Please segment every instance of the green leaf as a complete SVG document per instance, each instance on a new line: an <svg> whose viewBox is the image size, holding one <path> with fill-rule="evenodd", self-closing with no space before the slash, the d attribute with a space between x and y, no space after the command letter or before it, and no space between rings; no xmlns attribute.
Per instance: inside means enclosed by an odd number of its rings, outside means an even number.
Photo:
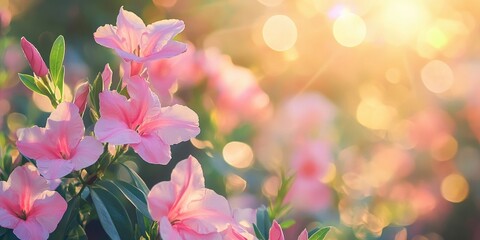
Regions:
<svg viewBox="0 0 480 240"><path fill-rule="evenodd" d="M121 166L125 167L135 186L140 190L146 195L148 195L149 191L148 187L147 186L140 176L138 174L123 163L120 163Z"/></svg>
<svg viewBox="0 0 480 240"><path fill-rule="evenodd" d="M78 197L74 197L68 202L68 206L62 218L54 232L51 233L49 239L56 239L60 240L65 239L65 236L69 231L72 226L72 221L73 223L76 216L76 212L79 204L79 199Z"/></svg>
<svg viewBox="0 0 480 240"><path fill-rule="evenodd" d="M114 180L103 180L96 183L109 190L114 188L120 191L126 199L130 201L134 207L138 210L145 216L151 219L150 213L149 213L147 205L146 196L141 190L134 186L128 183L122 181Z"/></svg>
<svg viewBox="0 0 480 240"><path fill-rule="evenodd" d="M99 95L101 91L102 93L103 87L103 81L101 78L101 73L98 73L92 84L90 86L90 102L92 106L92 108L97 115L99 115Z"/></svg>
<svg viewBox="0 0 480 240"><path fill-rule="evenodd" d="M259 229L256 224L253 224L254 231L256 236L259 240L265 240L265 238Z"/></svg>
<svg viewBox="0 0 480 240"><path fill-rule="evenodd" d="M65 239L72 240L87 240L86 232L85 231L80 224L77 224L69 233Z"/></svg>
<svg viewBox="0 0 480 240"><path fill-rule="evenodd" d="M99 187L91 187L91 196L101 224L108 235L112 240L127 239L134 239L134 236L132 228L132 224L128 215L125 209L122 205L118 198L110 192L103 188Z"/></svg>
<svg viewBox="0 0 480 240"><path fill-rule="evenodd" d="M271 223L267 208L264 206L263 206L259 208L258 207L256 217L258 230L259 230L262 235L267 239L269 238L269 231L271 227Z"/></svg>
<svg viewBox="0 0 480 240"><path fill-rule="evenodd" d="M64 37L61 35L57 37L57 38L54 42L51 50L50 57L50 66L49 64L50 72L51 76L55 86L59 88L61 94L63 97L63 87L64 81L62 71L65 52L65 42Z"/></svg>
<svg viewBox="0 0 480 240"><path fill-rule="evenodd" d="M34 77L30 75L24 74L19 73L18 75L20 79L25 86L31 90L40 94L45 95L45 93L44 93L39 89L35 83L35 81L36 81Z"/></svg>
<svg viewBox="0 0 480 240"><path fill-rule="evenodd" d="M288 219L288 220L281 222L280 225L282 229L287 229L294 225L296 222L296 221L292 219Z"/></svg>
<svg viewBox="0 0 480 240"><path fill-rule="evenodd" d="M330 227L326 227L322 228L317 231L307 239L311 240L321 240L325 239L325 238L327 234L330 230Z"/></svg>
<svg viewBox="0 0 480 240"><path fill-rule="evenodd" d="M124 195L143 215L151 219L150 212L149 214L147 203L147 197L145 193L143 192L138 188L126 182L120 181L112 181Z"/></svg>
<svg viewBox="0 0 480 240"><path fill-rule="evenodd" d="M7 231L7 229L2 227L0 227L0 236L4 235Z"/></svg>

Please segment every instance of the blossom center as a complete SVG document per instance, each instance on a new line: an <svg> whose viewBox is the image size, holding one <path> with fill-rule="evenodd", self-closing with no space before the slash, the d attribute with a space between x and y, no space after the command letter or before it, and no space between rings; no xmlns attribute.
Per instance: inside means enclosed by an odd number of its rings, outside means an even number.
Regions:
<svg viewBox="0 0 480 240"><path fill-rule="evenodd" d="M26 220L27 219L27 215L26 211L22 209L20 213L16 214L17 216L18 217L23 220Z"/></svg>

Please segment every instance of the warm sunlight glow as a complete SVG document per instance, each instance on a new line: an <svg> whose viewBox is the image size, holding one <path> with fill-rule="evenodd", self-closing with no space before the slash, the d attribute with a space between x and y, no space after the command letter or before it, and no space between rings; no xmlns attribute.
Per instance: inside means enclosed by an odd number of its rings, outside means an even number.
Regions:
<svg viewBox="0 0 480 240"><path fill-rule="evenodd" d="M263 38L267 46L276 51L284 52L288 50L294 46L297 40L297 28L295 24L291 18L287 16L283 15L276 15L270 17L265 23L263 27Z"/></svg>
<svg viewBox="0 0 480 240"><path fill-rule="evenodd" d="M354 47L360 45L364 40L366 36L366 27L365 23L361 17L352 13L348 12L343 12L335 21L333 27L333 34L337 42L341 45L347 47Z"/></svg>
<svg viewBox="0 0 480 240"><path fill-rule="evenodd" d="M253 151L250 146L242 142L239 142L233 141L224 146L223 151L223 156L226 162L232 166L238 168L246 168L250 166L253 162Z"/></svg>
<svg viewBox="0 0 480 240"><path fill-rule="evenodd" d="M426 88L430 91L434 93L442 93L450 89L453 84L454 80L453 72L449 66L445 63L441 61L437 60L433 60L428 63L422 68L421 73L421 77L424 84Z"/></svg>
<svg viewBox="0 0 480 240"><path fill-rule="evenodd" d="M455 173L449 175L445 178L443 180L441 184L441 193L444 198L448 201L455 203L458 203L463 201L467 196L469 192L469 185L467 181L462 175L456 174Z"/></svg>

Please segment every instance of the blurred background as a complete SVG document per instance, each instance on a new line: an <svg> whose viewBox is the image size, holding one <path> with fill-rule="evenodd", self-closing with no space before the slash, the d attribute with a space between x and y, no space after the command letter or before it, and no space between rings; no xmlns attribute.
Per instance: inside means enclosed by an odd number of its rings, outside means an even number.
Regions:
<svg viewBox="0 0 480 240"><path fill-rule="evenodd" d="M202 132L195 140L173 146L173 161L166 166L151 166L138 159L132 151L127 163L139 171L150 187L159 181L168 180L175 163L192 153L201 160L208 187L227 197L234 208L247 207L255 208L275 198L282 173L296 176L286 201L294 206L289 216L297 222L285 232L292 240L306 226L317 224L335 226L328 239L413 239L417 240L480 239L480 40L480 2L465 0L155 0L69 0L0 0L0 144L14 143L16 129L33 125L43 126L52 108L48 100L27 90L19 81L17 72L31 73L18 44L23 35L32 42L47 60L52 43L58 35L64 35L67 44L66 65L67 99L71 99L76 85L88 79L92 80L108 62L114 71L114 79L119 80L119 60L112 51L94 43L93 34L100 25L114 24L120 6L139 15L147 24L166 18L182 19L187 27L177 40L191 43L186 54L158 63L158 73L149 73L152 83L160 93L163 87L173 94L173 102L182 102L199 113ZM85 116L86 125L92 131L91 120Z"/></svg>

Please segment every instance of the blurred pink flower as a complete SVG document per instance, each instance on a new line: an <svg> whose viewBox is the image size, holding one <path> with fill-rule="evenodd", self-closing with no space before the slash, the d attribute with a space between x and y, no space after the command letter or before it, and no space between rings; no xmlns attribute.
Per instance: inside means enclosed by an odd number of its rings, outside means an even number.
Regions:
<svg viewBox="0 0 480 240"><path fill-rule="evenodd" d="M269 240L285 240L285 239L282 228L281 227L276 220L274 220L271 227L269 231ZM308 240L308 234L305 228L298 237L298 240Z"/></svg>
<svg viewBox="0 0 480 240"><path fill-rule="evenodd" d="M3 62L5 67L7 71L13 73L17 73L23 70L26 64L23 58L23 54L21 48L16 44L11 44L10 46L6 47L5 52L3 58Z"/></svg>
<svg viewBox="0 0 480 240"><path fill-rule="evenodd" d="M411 123L409 131L409 136L410 140L416 148L424 150L426 149L430 149L436 140L446 135L451 135L454 129L454 125L450 117L442 110L435 107L430 107L416 114L410 119Z"/></svg>
<svg viewBox="0 0 480 240"><path fill-rule="evenodd" d="M7 10L9 9L1 8L0 9L0 33L2 33L4 28L7 28L9 26L11 19L11 13Z"/></svg>
<svg viewBox="0 0 480 240"><path fill-rule="evenodd" d="M221 232L227 229L232 222L234 222L230 207L227 201L223 196L216 194L213 190L205 188L203 173L201 166L195 158L191 156L177 164L172 173L170 181L160 182L153 187L148 195L148 208L153 219L159 222L160 235L164 239L221 239Z"/></svg>
<svg viewBox="0 0 480 240"><path fill-rule="evenodd" d="M76 88L73 103L78 107L80 116L81 114L82 116L84 112L86 107L88 97L90 90L88 81L81 84Z"/></svg>
<svg viewBox="0 0 480 240"><path fill-rule="evenodd" d="M49 70L48 69L43 59L38 51L33 44L31 44L25 37L21 37L21 46L26 58L28 61L30 65L32 70L35 74L35 75L39 77L43 77L47 75Z"/></svg>
<svg viewBox="0 0 480 240"><path fill-rule="evenodd" d="M187 51L183 54L167 59L162 59L150 62L146 64L147 71L150 83L153 90L159 97L162 103L167 103L172 101L172 95L176 90L176 83L179 89L190 87L199 83L203 76L204 75L200 64L202 58L200 52L197 52L193 44L188 43L187 47Z"/></svg>
<svg viewBox="0 0 480 240"><path fill-rule="evenodd" d="M92 136L83 137L85 131L83 121L79 114L79 109L72 103L63 102L58 105L48 118L45 128L35 127L18 129L17 134L18 138L17 143L18 150L25 156L36 160L39 171L45 178L50 179L60 178L68 174L73 170L79 170L95 163L103 151L103 145Z"/></svg>
<svg viewBox="0 0 480 240"><path fill-rule="evenodd" d="M118 55L126 61L132 64L131 76L137 75L141 73L143 68L142 64L148 61L172 57L182 53L186 51L186 44L171 40L185 28L183 21L173 19L158 21L146 26L142 20L132 12L124 10L121 6L117 19L117 26L113 26L108 24L98 28L94 35L95 41L99 44L108 48L114 49Z"/></svg>
<svg viewBox="0 0 480 240"><path fill-rule="evenodd" d="M166 107L162 107L157 96L149 89L148 84L144 79L138 76L134 76L129 81L127 89L131 99L128 99L115 91L105 91L100 94L100 118L96 124L94 130L96 136L102 142L107 142L115 145L128 144L147 162L157 164L167 164L171 159L170 145L176 144L194 137L199 134L198 116L194 111L187 107L179 105L175 105Z"/></svg>
<svg viewBox="0 0 480 240"><path fill-rule="evenodd" d="M15 168L6 182L1 180L0 185L0 226L7 228L13 229L13 233L21 240L38 240L47 239L50 233L55 230L63 215L67 207L67 203L57 192L49 190L49 186L46 180L40 176L38 172L32 164L25 164L27 165Z"/></svg>

